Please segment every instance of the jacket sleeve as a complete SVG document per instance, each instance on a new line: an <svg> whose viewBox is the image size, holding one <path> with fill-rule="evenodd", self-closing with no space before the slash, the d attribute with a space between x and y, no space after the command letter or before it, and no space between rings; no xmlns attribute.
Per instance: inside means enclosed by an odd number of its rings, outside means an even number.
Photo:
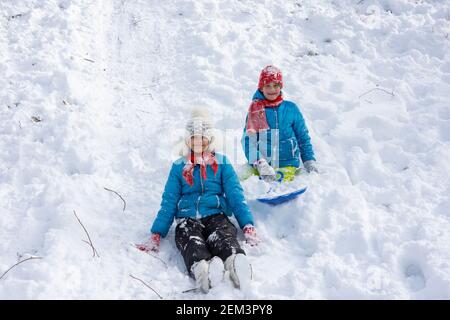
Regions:
<svg viewBox="0 0 450 320"><path fill-rule="evenodd" d="M224 191L227 201L241 228L248 224L254 225L254 220L249 208L245 199L243 190L238 178L237 174L235 173L234 169L225 157L222 172L222 182Z"/></svg>
<svg viewBox="0 0 450 320"><path fill-rule="evenodd" d="M178 172L176 164L173 164L166 183L164 191L162 197L161 206L156 218L152 226L151 231L153 233L159 233L162 237L166 236L173 222L175 216L177 212L177 208L178 202L181 197L182 183L181 178Z"/></svg>
<svg viewBox="0 0 450 320"><path fill-rule="evenodd" d="M305 121L297 105L294 104L293 112L294 116L294 122L293 127L295 135L299 145L302 162L305 162L309 160L316 160L314 154L313 148L310 140L309 132L305 123Z"/></svg>

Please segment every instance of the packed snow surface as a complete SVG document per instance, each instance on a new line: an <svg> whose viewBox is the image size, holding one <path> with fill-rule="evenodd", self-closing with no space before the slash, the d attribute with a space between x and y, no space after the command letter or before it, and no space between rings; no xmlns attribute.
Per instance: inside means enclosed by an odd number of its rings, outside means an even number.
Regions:
<svg viewBox="0 0 450 320"><path fill-rule="evenodd" d="M403 0L286 1L226 0L159 1L135 0L4 0L0 2L0 238L0 299L159 299L158 295L136 279L140 279L166 299L450 299L450 6L447 1ZM260 70L269 63L283 70L285 98L298 104L307 122L321 174L304 174L299 177L309 190L294 201L275 207L249 201L261 242L257 248L242 244L252 265L253 280L249 289L242 292L225 281L205 295L191 290L196 284L189 276L174 242L174 226L162 242L160 254L147 255L130 244L144 242L160 205L161 196L175 152L174 147L192 107L208 107L217 128L224 132L224 151L238 168L245 159L239 142L250 100L256 88ZM258 183L253 177L242 184L249 191Z"/></svg>

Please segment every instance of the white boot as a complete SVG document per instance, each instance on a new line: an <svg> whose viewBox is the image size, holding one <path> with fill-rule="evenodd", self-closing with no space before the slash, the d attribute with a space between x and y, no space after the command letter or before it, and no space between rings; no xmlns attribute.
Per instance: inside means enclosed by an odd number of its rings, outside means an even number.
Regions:
<svg viewBox="0 0 450 320"><path fill-rule="evenodd" d="M214 256L209 262L209 280L210 286L211 288L217 286L221 282L223 281L224 273L224 264L221 258L217 256Z"/></svg>
<svg viewBox="0 0 450 320"><path fill-rule="evenodd" d="M252 277L252 271L251 266L248 261L246 256L243 254L233 254L225 260L225 267L230 273L230 277L234 284L236 288L242 289L246 289L249 285Z"/></svg>
<svg viewBox="0 0 450 320"><path fill-rule="evenodd" d="M193 264L191 268L193 274L196 281L197 287L200 288L203 293L208 293L210 285L209 282L209 267L210 267L209 263L205 260L201 260Z"/></svg>
<svg viewBox="0 0 450 320"><path fill-rule="evenodd" d="M197 262L192 265L191 269L197 284L197 287L199 287L203 293L208 293L209 289L218 285L223 280L224 274L224 264L221 258L214 256L210 261L202 260Z"/></svg>

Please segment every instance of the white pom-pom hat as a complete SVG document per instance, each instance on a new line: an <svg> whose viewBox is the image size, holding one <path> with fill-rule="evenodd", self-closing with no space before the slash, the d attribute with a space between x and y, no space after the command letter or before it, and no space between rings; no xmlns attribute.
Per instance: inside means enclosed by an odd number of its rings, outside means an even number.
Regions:
<svg viewBox="0 0 450 320"><path fill-rule="evenodd" d="M185 132L181 148L179 154L183 156L186 156L190 154L190 148L189 148L191 137L196 136L200 136L204 137L209 140L209 144L207 149L205 151L209 152L213 152L218 149L219 141L219 131L215 129L212 121L209 114L208 110L204 108L197 107L192 109L190 117L186 124L185 128Z"/></svg>
<svg viewBox="0 0 450 320"><path fill-rule="evenodd" d="M185 137L187 140L194 136L201 136L207 138L211 143L213 139L213 125L208 112L206 108L194 108L191 113L191 117L186 124L186 133Z"/></svg>

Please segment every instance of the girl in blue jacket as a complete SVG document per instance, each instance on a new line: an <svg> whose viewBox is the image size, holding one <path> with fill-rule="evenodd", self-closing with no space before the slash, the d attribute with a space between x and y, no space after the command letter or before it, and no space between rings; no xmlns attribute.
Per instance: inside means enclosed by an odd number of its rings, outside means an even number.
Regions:
<svg viewBox="0 0 450 320"><path fill-rule="evenodd" d="M194 110L193 114L186 126L187 135L185 140L186 146L182 152L183 156L173 163L162 197L161 207L151 229L152 236L149 242L138 246L143 251L159 251L160 238L166 236L175 218L177 223L175 234L176 246L182 255L189 274L194 277L198 285L203 292L208 292L209 288L219 283L223 277L225 269L229 271L231 279L236 287L241 287L246 285L251 277L251 268L237 239L237 231L235 225L227 218L233 213L249 245L256 245L259 240L256 236L253 218L244 198L243 191L233 167L226 156L215 152L214 147L215 140L212 125L207 114L199 110Z"/></svg>
<svg viewBox="0 0 450 320"><path fill-rule="evenodd" d="M276 179L275 169L283 172L285 181L292 181L301 161L307 172L318 172L315 158L308 131L303 117L297 105L293 102L284 100L282 93L283 82L281 70L270 64L262 70L259 80L258 89L255 93L249 109L242 139L243 148L248 162L262 179L266 181L272 181Z"/></svg>

